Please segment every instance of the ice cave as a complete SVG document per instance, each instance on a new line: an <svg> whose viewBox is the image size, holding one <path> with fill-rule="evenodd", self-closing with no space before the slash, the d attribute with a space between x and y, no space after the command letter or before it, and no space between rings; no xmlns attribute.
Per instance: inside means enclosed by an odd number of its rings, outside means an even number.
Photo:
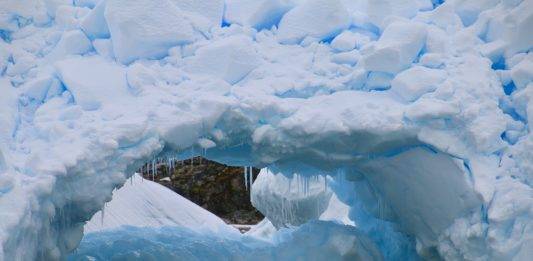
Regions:
<svg viewBox="0 0 533 261"><path fill-rule="evenodd" d="M0 0L0 260L441 260L533 260L533 134L533 53L533 0ZM251 203L265 218L243 234L214 214L157 183L143 177L138 170L157 159L171 163L197 156L238 168Z"/></svg>

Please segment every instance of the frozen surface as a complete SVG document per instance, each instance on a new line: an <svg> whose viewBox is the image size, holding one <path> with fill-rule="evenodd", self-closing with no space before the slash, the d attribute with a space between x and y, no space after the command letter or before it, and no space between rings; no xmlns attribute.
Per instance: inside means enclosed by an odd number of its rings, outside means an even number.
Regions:
<svg viewBox="0 0 533 261"><path fill-rule="evenodd" d="M114 191L113 196L113 200L106 205L103 212L97 212L84 227L84 233L90 233L108 230L117 229L123 226L148 227L154 227L173 226L186 227L191 230L209 233L223 233L229 236L240 233L235 229L226 224L218 217L165 187L157 183L143 179L140 175L135 174L119 189Z"/></svg>
<svg viewBox="0 0 533 261"><path fill-rule="evenodd" d="M132 260L145 260L149 259L162 260L250 260L293 260L299 258L310 260L382 260L382 256L371 241L354 228L347 227L330 222L310 222L297 229L284 231L276 235L272 242L263 241L249 236L228 237L221 234L208 234L194 231L181 227L148 228L126 227L116 230L99 232L88 234L83 240L79 249L69 256L68 260L84 260L88 259L99 260L125 259Z"/></svg>
<svg viewBox="0 0 533 261"><path fill-rule="evenodd" d="M330 188L334 192L321 213L337 222L351 224L377 247L383 258L395 260L415 256L453 260L527 260L531 256L533 193L533 138L531 131L533 88L531 58L533 18L532 1L469 0L427 1L328 1L324 0L256 1L222 1L119 0L87 1L6 0L0 6L0 216L0 259L60 259L76 248L83 235L83 225L112 198L112 190L124 184L139 166L157 156L183 158L198 154L232 165L266 167L287 177L332 177ZM330 215L337 198L343 215ZM334 229L347 232L355 228L342 226ZM321 228L308 233L326 233ZM284 216L275 209L272 216ZM279 188L291 187L280 181Z"/></svg>

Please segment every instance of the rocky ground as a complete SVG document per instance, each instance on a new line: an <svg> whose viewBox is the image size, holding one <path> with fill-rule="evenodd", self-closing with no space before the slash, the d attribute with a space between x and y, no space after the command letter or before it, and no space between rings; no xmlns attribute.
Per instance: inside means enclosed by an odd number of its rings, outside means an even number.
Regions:
<svg viewBox="0 0 533 261"><path fill-rule="evenodd" d="M243 167L234 167L225 165L199 157L195 157L184 161L175 161L172 168L170 170L168 162L162 162L156 163L157 175L152 176L152 166L146 165L142 168L142 173L145 178L156 181L220 217L229 224L255 224L263 219L263 215L252 206L250 202L249 190L246 189L243 173ZM253 168L253 177L256 178L259 173L259 169Z"/></svg>

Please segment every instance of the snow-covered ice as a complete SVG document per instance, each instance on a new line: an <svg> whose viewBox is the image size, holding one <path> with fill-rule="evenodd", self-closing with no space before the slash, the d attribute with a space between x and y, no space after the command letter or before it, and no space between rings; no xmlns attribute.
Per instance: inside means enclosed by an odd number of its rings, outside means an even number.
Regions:
<svg viewBox="0 0 533 261"><path fill-rule="evenodd" d="M533 137L530 123L533 119L533 56L529 53L533 46L533 0L455 0L439 1L355 0L198 1L178 0L77 0L73 1L7 0L0 5L0 221L0 260L61 259L74 250L81 240L85 223L111 200L113 190L123 185L139 166L155 157L186 158L200 154L228 165L266 167L284 177L286 181L270 183L284 189L295 174L305 180L328 179L331 196L324 204L322 215L298 216L298 227L275 232L273 238L287 236L293 243L276 245L276 251L290 258L305 252L290 252L303 246L296 235L312 235L324 240L331 233L346 235L355 249L371 244L370 256L389 260L414 256L452 260L526 260L532 256L533 226ZM284 196L269 189L264 193L267 206L280 205L274 198ZM136 231L133 238L160 232L152 227ZM283 206L268 214L283 223ZM353 248L331 248L323 253L350 253ZM327 240L331 247L344 238ZM308 197L316 195L310 183ZM261 185L260 177L252 187ZM318 218L332 221L310 221Z"/></svg>

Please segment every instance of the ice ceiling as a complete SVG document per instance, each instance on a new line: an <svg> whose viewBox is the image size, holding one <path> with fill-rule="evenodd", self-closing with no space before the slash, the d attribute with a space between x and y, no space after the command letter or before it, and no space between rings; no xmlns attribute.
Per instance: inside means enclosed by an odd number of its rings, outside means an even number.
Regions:
<svg viewBox="0 0 533 261"><path fill-rule="evenodd" d="M364 209L370 217L350 216L386 257L392 239L384 239L386 231L369 229L385 221L394 223L400 236L411 236L418 255L425 257L438 256L447 259L525 259L533 250L533 191L530 184L533 177L533 138L529 123L533 116L533 57L529 52L533 44L533 2L528 0L404 1L279 0L275 1L213 0L103 0L5 0L0 7L0 179L0 259L59 259L76 248L83 235L83 226L140 165L155 156L187 157L203 153L210 159L231 165L267 167L284 175L312 176L343 172L342 186L334 191L355 210ZM355 192L355 197L342 197L348 191Z"/></svg>

